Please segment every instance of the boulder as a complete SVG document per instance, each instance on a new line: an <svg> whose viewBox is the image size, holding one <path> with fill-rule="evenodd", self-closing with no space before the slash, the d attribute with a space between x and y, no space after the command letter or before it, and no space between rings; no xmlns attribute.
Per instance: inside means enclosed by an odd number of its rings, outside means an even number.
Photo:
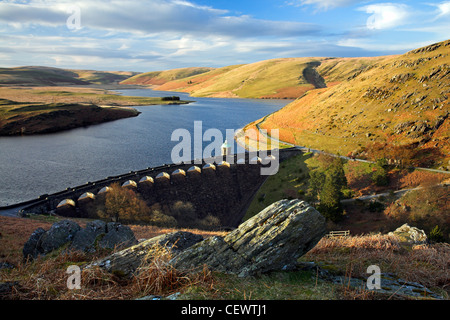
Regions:
<svg viewBox="0 0 450 320"><path fill-rule="evenodd" d="M213 236L203 240L201 236L186 232L178 232L160 236L147 240L88 265L86 267L98 266L107 270L107 271L129 276L133 274L146 259L151 258L163 248L164 252L170 251L172 257L169 263L177 269L184 272L195 271L201 268L206 264L210 269L245 276L277 270L289 270L296 267L298 258L313 248L326 233L326 219L315 209L306 202L297 199L293 200L281 200L271 205L252 218L243 223L236 229L224 237Z"/></svg>
<svg viewBox="0 0 450 320"><path fill-rule="evenodd" d="M25 259L33 259L37 258L38 255L44 253L38 248L38 243L41 237L46 231L41 228L37 228L31 235L25 244L22 251Z"/></svg>
<svg viewBox="0 0 450 320"><path fill-rule="evenodd" d="M42 235L37 245L39 250L46 254L72 241L75 235L81 228L77 223L71 220L66 219L57 222L52 225L50 229L43 234Z"/></svg>
<svg viewBox="0 0 450 320"><path fill-rule="evenodd" d="M124 248L138 243L133 232L130 228L119 223L108 223L98 220L87 223L86 228L82 229L78 224L73 221L67 219L54 223L48 231L41 228L36 229L25 244L23 248L23 254L25 259L29 258L33 259L40 255L44 255L67 244L69 249L78 250L86 252L94 252L99 248L107 249Z"/></svg>
<svg viewBox="0 0 450 320"><path fill-rule="evenodd" d="M106 233L104 237L98 242L98 247L105 249L125 248L134 245L138 243L137 239L135 237L133 231L129 227L116 222L111 222L106 225Z"/></svg>
<svg viewBox="0 0 450 320"><path fill-rule="evenodd" d="M407 224L405 224L398 228L394 231L389 233L389 235L393 235L397 236L400 240L401 242L405 242L413 244L423 244L427 243L427 237L425 231L419 229L415 227L412 227Z"/></svg>
<svg viewBox="0 0 450 320"><path fill-rule="evenodd" d="M110 272L115 272L124 275L129 276L136 271L139 266L147 259L151 258L155 254L162 248L169 250L175 254L203 240L203 236L188 232L180 231L162 235L143 241L138 244L115 253L105 258L99 260L85 267L98 266L105 269Z"/></svg>
<svg viewBox="0 0 450 320"><path fill-rule="evenodd" d="M224 237L213 236L183 251L171 260L172 265L179 270L194 270L206 264L210 269L228 273L236 274L242 277L272 271L293 269L296 265L297 259L314 247L326 232L326 219L314 208L304 201L295 199L293 200L281 200L271 205L252 218L243 223L236 229Z"/></svg>
<svg viewBox="0 0 450 320"><path fill-rule="evenodd" d="M106 223L100 220L96 220L86 224L86 227L78 232L75 236L71 244L71 249L78 250L86 252L95 252L98 246L99 241L106 233Z"/></svg>

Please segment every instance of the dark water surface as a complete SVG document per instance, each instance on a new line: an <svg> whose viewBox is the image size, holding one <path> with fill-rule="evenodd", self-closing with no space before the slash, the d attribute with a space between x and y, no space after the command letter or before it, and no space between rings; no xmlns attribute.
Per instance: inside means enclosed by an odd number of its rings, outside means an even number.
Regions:
<svg viewBox="0 0 450 320"><path fill-rule="evenodd" d="M56 192L71 187L112 176L156 166L171 162L171 149L180 142L171 140L172 131L179 128L187 129L193 134L194 121L202 121L203 132L212 127L222 131L225 138L225 129L238 129L251 122L282 108L289 100L224 99L220 98L195 98L183 93L155 91L148 89L120 90L123 95L144 96L179 96L185 100L195 100L196 102L186 105L152 106L134 107L142 112L139 116L58 133L20 137L0 137L0 206L8 205L35 198L43 194Z"/></svg>

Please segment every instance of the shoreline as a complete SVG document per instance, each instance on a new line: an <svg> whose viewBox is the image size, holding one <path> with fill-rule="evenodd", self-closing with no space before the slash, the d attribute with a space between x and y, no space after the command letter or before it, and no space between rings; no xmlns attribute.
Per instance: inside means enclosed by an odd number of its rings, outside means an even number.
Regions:
<svg viewBox="0 0 450 320"><path fill-rule="evenodd" d="M118 89L119 85L96 85L78 86L33 87L0 87L0 137L25 136L54 133L126 118L138 116L141 112L132 107L159 105L179 105L188 104L194 101L164 99L164 97L153 97L125 96L109 90L114 88ZM125 86L129 89L138 89L138 86Z"/></svg>

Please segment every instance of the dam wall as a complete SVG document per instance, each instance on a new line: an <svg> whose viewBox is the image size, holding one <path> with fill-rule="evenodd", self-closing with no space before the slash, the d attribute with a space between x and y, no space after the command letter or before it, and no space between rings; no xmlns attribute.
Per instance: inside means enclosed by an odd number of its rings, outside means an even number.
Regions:
<svg viewBox="0 0 450 320"><path fill-rule="evenodd" d="M279 163L302 152L297 148L291 148L262 153L251 153L223 156L174 164L168 164L115 176L73 187L56 193L43 195L36 199L25 202L26 207L21 210L19 214L44 214L53 213L64 216L73 217L88 217L87 210L95 200L105 196L109 188L114 182L125 188L131 188L143 198L149 207L156 204L169 211L175 203L187 205L192 208L199 219L209 216L217 217L223 227L235 227L239 224L255 194L268 176L261 174L263 168L269 168L274 165L274 161Z"/></svg>

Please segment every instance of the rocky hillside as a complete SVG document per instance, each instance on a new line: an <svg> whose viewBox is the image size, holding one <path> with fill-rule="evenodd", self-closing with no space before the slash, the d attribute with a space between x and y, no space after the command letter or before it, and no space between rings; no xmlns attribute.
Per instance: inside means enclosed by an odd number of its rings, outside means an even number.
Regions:
<svg viewBox="0 0 450 320"><path fill-rule="evenodd" d="M334 86L312 90L305 95L279 111L261 120L261 127L267 129L280 128L280 139L295 144L347 155L372 158L386 157L401 160L414 159L413 164L426 166L447 168L450 150L449 135L450 130L449 107L450 83L450 40L407 52L403 55L374 59L374 63L363 65L353 74L349 73L346 80ZM324 63L316 69L327 74L334 80L335 74ZM326 61L329 65L334 61Z"/></svg>

